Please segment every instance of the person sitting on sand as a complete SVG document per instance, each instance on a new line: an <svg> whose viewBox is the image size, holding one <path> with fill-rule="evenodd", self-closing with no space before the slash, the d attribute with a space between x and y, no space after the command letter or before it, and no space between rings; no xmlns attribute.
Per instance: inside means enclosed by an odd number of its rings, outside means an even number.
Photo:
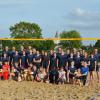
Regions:
<svg viewBox="0 0 100 100"><path fill-rule="evenodd" d="M46 73L44 69L42 68L39 69L41 70L38 70L36 77L36 81L39 82L43 82L46 75Z"/></svg>
<svg viewBox="0 0 100 100"><path fill-rule="evenodd" d="M58 84L58 81L59 75L58 71L56 67L52 67L54 68L51 70L50 69L49 76L50 83L54 84Z"/></svg>
<svg viewBox="0 0 100 100"><path fill-rule="evenodd" d="M68 69L67 78L68 84L69 82L73 84L74 82L75 75L77 72L77 70L75 66L74 65L74 60L73 62L72 60L71 65Z"/></svg>
<svg viewBox="0 0 100 100"><path fill-rule="evenodd" d="M3 67L3 76L4 80L8 80L9 77L10 67L7 60L6 62L5 60Z"/></svg>
<svg viewBox="0 0 100 100"><path fill-rule="evenodd" d="M14 68L15 66L15 77L17 81L22 81L21 73L22 69L21 68L18 64L18 62L16 62Z"/></svg>
<svg viewBox="0 0 100 100"><path fill-rule="evenodd" d="M66 76L65 73L66 73L63 68L62 66L58 72L59 72L59 83L64 84L66 80Z"/></svg>
<svg viewBox="0 0 100 100"><path fill-rule="evenodd" d="M33 71L33 65L34 64L30 63L28 68L27 77L28 82L29 80L32 81L34 80Z"/></svg>
<svg viewBox="0 0 100 100"><path fill-rule="evenodd" d="M10 79L14 79L15 78L15 74L16 70L14 67L12 67L10 73Z"/></svg>

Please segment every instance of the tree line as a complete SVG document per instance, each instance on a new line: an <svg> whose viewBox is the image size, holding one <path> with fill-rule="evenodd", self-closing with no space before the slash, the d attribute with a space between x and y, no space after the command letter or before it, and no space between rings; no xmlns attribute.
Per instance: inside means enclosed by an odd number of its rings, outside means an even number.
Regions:
<svg viewBox="0 0 100 100"><path fill-rule="evenodd" d="M21 40L19 41L15 41L5 40L7 41L2 41L2 45L3 47L7 46L11 47L12 45L16 47L18 50L22 44L25 47L29 46L28 45L38 49L39 50L48 50L53 49L57 46L61 46L63 48L83 48L88 49L90 48L91 50L91 45L87 46L89 47L83 45L81 40L69 41L68 40L58 41L60 42L56 44L53 40L37 41L25 41ZM43 38L42 35L42 30L39 25L35 23L24 22L21 22L17 23L14 25L10 27L10 37L13 38ZM79 32L75 30L70 30L72 31L64 31L60 33L59 38L81 38L81 36ZM99 48L100 43L99 39L92 48L94 47Z"/></svg>

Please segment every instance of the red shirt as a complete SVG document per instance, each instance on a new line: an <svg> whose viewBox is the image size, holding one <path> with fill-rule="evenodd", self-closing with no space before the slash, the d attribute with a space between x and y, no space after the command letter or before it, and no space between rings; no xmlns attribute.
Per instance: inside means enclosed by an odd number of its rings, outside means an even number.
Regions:
<svg viewBox="0 0 100 100"><path fill-rule="evenodd" d="M6 72L7 70L7 73L10 67L9 65L3 65L3 71Z"/></svg>

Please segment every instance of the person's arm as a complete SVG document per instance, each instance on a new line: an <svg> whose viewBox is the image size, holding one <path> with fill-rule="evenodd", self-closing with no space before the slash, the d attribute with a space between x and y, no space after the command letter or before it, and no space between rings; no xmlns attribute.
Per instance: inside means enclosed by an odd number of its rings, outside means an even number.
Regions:
<svg viewBox="0 0 100 100"><path fill-rule="evenodd" d="M81 75L81 70L79 69L78 68L76 76L81 76L82 74Z"/></svg>
<svg viewBox="0 0 100 100"><path fill-rule="evenodd" d="M68 68L68 61L66 61L66 65Z"/></svg>
<svg viewBox="0 0 100 100"><path fill-rule="evenodd" d="M57 60L57 69L58 67L58 58Z"/></svg>
<svg viewBox="0 0 100 100"><path fill-rule="evenodd" d="M37 60L37 63L40 63L41 62L41 58L40 60Z"/></svg>
<svg viewBox="0 0 100 100"><path fill-rule="evenodd" d="M95 60L95 72L96 70L97 60L96 62Z"/></svg>
<svg viewBox="0 0 100 100"><path fill-rule="evenodd" d="M90 60L88 63L89 67L90 65Z"/></svg>
<svg viewBox="0 0 100 100"><path fill-rule="evenodd" d="M81 74L81 76L84 76L88 74L88 72L83 73L85 74Z"/></svg>
<svg viewBox="0 0 100 100"><path fill-rule="evenodd" d="M21 65L22 59L20 57L19 61L21 67Z"/></svg>
<svg viewBox="0 0 100 100"><path fill-rule="evenodd" d="M35 62L37 62L34 57L33 62L37 63Z"/></svg>
<svg viewBox="0 0 100 100"><path fill-rule="evenodd" d="M68 70L67 77L67 81L69 84L69 76L70 70Z"/></svg>
<svg viewBox="0 0 100 100"><path fill-rule="evenodd" d="M29 60L27 56L27 63L29 66Z"/></svg>
<svg viewBox="0 0 100 100"><path fill-rule="evenodd" d="M8 66L8 70L10 73L10 66Z"/></svg>

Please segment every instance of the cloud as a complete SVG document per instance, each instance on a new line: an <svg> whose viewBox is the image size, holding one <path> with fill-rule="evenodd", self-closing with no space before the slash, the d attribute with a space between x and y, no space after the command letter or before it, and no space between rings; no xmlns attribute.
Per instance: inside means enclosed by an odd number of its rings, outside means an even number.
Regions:
<svg viewBox="0 0 100 100"><path fill-rule="evenodd" d="M74 13L73 11L73 15L74 14L77 16L84 16L88 14L89 13L84 10L79 8L77 8Z"/></svg>
<svg viewBox="0 0 100 100"><path fill-rule="evenodd" d="M100 12L94 11L90 11L79 8L76 9L68 14L66 18L67 20L67 24L66 25L67 27L77 29L81 31L91 31L89 32L93 31L96 32L100 32Z"/></svg>

